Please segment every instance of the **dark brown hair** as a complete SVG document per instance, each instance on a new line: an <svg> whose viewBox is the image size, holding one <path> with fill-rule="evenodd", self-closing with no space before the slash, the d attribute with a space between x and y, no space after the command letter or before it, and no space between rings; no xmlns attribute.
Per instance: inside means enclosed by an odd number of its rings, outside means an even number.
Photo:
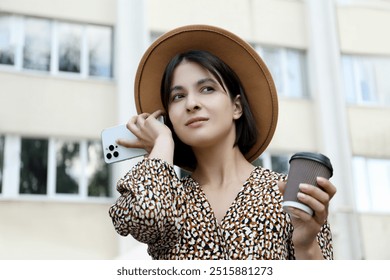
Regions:
<svg viewBox="0 0 390 280"><path fill-rule="evenodd" d="M191 50L177 55L171 59L166 68L162 79L161 88L161 100L167 113L170 101L170 91L172 84L174 70L184 60L196 63L209 71L217 80L222 87L228 92L233 103L236 96L240 95L243 113L241 117L236 120L236 139L234 145L238 145L241 152L245 155L256 142L258 135L256 124L246 97L244 89L238 77L232 69L217 57L207 51L197 50ZM191 147L185 144L179 139L174 131L172 124L168 116L165 116L165 124L171 129L175 143L174 160L174 164L181 166L186 169L191 170L195 169L196 165L196 159Z"/></svg>

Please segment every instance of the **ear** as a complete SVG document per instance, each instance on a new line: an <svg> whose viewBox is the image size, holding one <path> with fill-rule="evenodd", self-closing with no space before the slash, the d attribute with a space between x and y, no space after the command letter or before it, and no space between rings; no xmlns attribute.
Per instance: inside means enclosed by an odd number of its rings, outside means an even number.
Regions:
<svg viewBox="0 0 390 280"><path fill-rule="evenodd" d="M242 115L243 112L242 107L241 99L240 95L237 95L234 100L233 103L233 119L235 120L239 119Z"/></svg>

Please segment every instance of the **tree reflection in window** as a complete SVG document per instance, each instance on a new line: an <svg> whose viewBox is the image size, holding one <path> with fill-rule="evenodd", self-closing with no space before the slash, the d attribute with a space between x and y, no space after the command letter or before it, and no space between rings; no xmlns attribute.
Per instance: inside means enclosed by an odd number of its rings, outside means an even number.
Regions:
<svg viewBox="0 0 390 280"><path fill-rule="evenodd" d="M23 52L23 66L25 69L29 69L45 71L49 71L50 67L51 39L51 23L49 20L34 18L26 18L24 26L25 32Z"/></svg>
<svg viewBox="0 0 390 280"><path fill-rule="evenodd" d="M48 140L40 139L21 139L21 157L20 180L20 186L19 190L21 194L47 194L47 180L48 158Z"/></svg>
<svg viewBox="0 0 390 280"><path fill-rule="evenodd" d="M4 158L4 150L5 138L4 136L0 136L0 193L2 193L2 188L3 174L3 170L4 162L3 164Z"/></svg>
<svg viewBox="0 0 390 280"><path fill-rule="evenodd" d="M80 73L81 67L80 56L81 58L81 46L82 30L82 26L80 25L68 23L59 23L58 26L59 50L59 70L66 72Z"/></svg>
<svg viewBox="0 0 390 280"><path fill-rule="evenodd" d="M56 193L71 194L77 194L79 191L79 181L81 165L80 160L80 146L78 143L61 141L57 141L56 146L56 160L57 164L56 173Z"/></svg>
<svg viewBox="0 0 390 280"><path fill-rule="evenodd" d="M89 25L87 28L88 50L89 64L89 76L112 77L112 29L109 27L100 26L96 26Z"/></svg>
<svg viewBox="0 0 390 280"><path fill-rule="evenodd" d="M289 169L289 160L288 156L282 155L272 155L271 157L272 169L278 173L287 174Z"/></svg>
<svg viewBox="0 0 390 280"><path fill-rule="evenodd" d="M109 176L109 171L108 167L104 162L102 154L103 154L100 142L94 141L90 141L88 144L88 163L87 167L88 185L88 196L97 197L110 197Z"/></svg>
<svg viewBox="0 0 390 280"><path fill-rule="evenodd" d="M15 34L13 34L12 25L12 18L10 15L0 14L0 64L13 65L14 65L15 59L15 46L12 41L12 38L15 38Z"/></svg>

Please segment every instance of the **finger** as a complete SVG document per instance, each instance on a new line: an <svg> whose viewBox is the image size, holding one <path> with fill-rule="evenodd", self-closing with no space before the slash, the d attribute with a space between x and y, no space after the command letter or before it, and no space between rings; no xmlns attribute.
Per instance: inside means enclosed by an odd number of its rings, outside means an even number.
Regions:
<svg viewBox="0 0 390 280"><path fill-rule="evenodd" d="M291 217L295 219L299 219L305 222L307 222L311 220L313 218L312 215L311 215L304 211L300 209L294 207L290 207L289 209L289 213Z"/></svg>
<svg viewBox="0 0 390 280"><path fill-rule="evenodd" d="M164 111L160 109L158 110L157 110L150 115L150 117L153 117L157 119L162 116L164 115Z"/></svg>
<svg viewBox="0 0 390 280"><path fill-rule="evenodd" d="M308 206L315 212L319 214L327 214L327 203L325 204L321 202L315 198L302 192L298 192L297 197L300 201Z"/></svg>
<svg viewBox="0 0 390 280"><path fill-rule="evenodd" d="M138 117L144 119L144 120L148 118L150 115L149 113L142 113L138 115Z"/></svg>
<svg viewBox="0 0 390 280"><path fill-rule="evenodd" d="M322 189L316 186L315 186L312 185L303 183L299 185L299 191L310 196L314 198L323 204L328 204L330 200L330 195Z"/></svg>
<svg viewBox="0 0 390 280"><path fill-rule="evenodd" d="M144 126L145 122L150 115L151 114L145 113L141 113L143 114L138 115L136 121L136 123L135 123L138 127L142 128Z"/></svg>
<svg viewBox="0 0 390 280"><path fill-rule="evenodd" d="M144 148L144 147L140 141L134 140L125 139L119 138L121 139L117 139L116 142L119 145L128 148Z"/></svg>
<svg viewBox="0 0 390 280"><path fill-rule="evenodd" d="M327 193L331 199L335 194L337 191L336 187L327 179L322 177L317 177L317 184Z"/></svg>
<svg viewBox="0 0 390 280"><path fill-rule="evenodd" d="M286 187L286 183L288 182L284 181L278 181L278 187L281 194L283 195Z"/></svg>
<svg viewBox="0 0 390 280"><path fill-rule="evenodd" d="M135 117L131 119L126 125L126 127L130 132L138 137L140 134L140 129L138 125L136 124L137 120L136 120L137 118Z"/></svg>
<svg viewBox="0 0 390 280"><path fill-rule="evenodd" d="M137 121L138 116L137 115L132 117L131 117L127 123L126 124L127 130L128 128L131 132L133 130L130 128L134 127Z"/></svg>
<svg viewBox="0 0 390 280"><path fill-rule="evenodd" d="M328 215L328 203L324 204L312 197L304 193L300 192L299 192L297 196L299 200L300 201L310 207L313 211L314 212L312 217L316 220L317 223L322 225L326 220Z"/></svg>

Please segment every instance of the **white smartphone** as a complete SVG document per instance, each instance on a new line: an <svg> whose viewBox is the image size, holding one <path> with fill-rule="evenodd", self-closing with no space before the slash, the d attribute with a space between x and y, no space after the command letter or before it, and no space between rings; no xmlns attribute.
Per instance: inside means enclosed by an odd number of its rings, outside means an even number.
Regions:
<svg viewBox="0 0 390 280"><path fill-rule="evenodd" d="M102 145L103 155L105 162L109 164L137 157L146 155L148 153L144 149L134 148L128 148L118 145L116 142L117 139L136 139L136 136L128 130L125 124L120 125L104 129L101 134Z"/></svg>

